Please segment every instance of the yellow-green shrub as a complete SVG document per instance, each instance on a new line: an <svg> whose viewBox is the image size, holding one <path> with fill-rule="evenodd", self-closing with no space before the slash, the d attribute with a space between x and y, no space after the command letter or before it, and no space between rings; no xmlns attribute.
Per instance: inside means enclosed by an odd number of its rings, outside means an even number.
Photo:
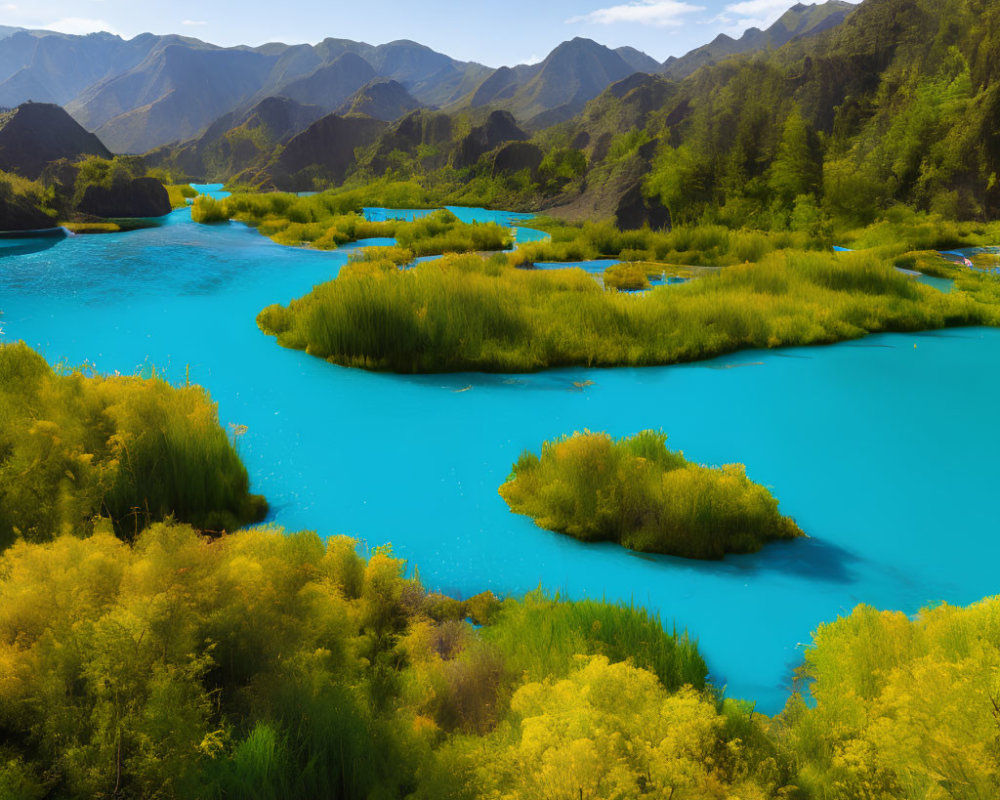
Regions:
<svg viewBox="0 0 1000 800"><path fill-rule="evenodd" d="M80 372L56 374L41 357L22 344L0 345L0 550L16 540L42 541L64 533L86 533L98 517L109 517L119 535L129 539L152 522L172 516L206 530L231 530L262 518L267 507L262 497L250 495L248 475L225 431L219 425L216 409L199 386L174 388L162 380L133 377L88 377Z"/></svg>
<svg viewBox="0 0 1000 800"><path fill-rule="evenodd" d="M608 434L587 432L544 443L540 457L526 451L515 464L510 478L498 490L513 511L531 516L539 526L587 541L613 541L635 550L698 558L721 558L727 553L757 552L767 541L792 538L803 535L793 521L778 512L778 503L766 488L748 480L742 465L709 468L687 462L681 454L667 450L665 434L649 431L615 441Z"/></svg>

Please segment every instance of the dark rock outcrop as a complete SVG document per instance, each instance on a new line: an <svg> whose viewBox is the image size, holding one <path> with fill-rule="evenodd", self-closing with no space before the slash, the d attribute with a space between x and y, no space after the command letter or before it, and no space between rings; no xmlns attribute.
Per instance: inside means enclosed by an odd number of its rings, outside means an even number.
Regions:
<svg viewBox="0 0 1000 800"><path fill-rule="evenodd" d="M38 103L27 103L11 111L0 115L0 170L13 172L33 180L38 178L49 163L64 159L75 160L86 155L94 155L109 159L112 155L98 138L84 129L65 111L57 105Z"/></svg>
<svg viewBox="0 0 1000 800"><path fill-rule="evenodd" d="M117 184L110 188L94 185L87 187L78 208L82 213L104 218L142 218L163 216L171 212L171 204L166 190L160 182L153 178L139 178Z"/></svg>
<svg viewBox="0 0 1000 800"><path fill-rule="evenodd" d="M356 163L356 150L374 143L388 125L383 121L361 116L343 117L331 114L319 120L304 131L291 139L264 171L273 185L287 191L307 191L315 188L315 182L339 184L343 182L349 171Z"/></svg>
<svg viewBox="0 0 1000 800"><path fill-rule="evenodd" d="M656 199L648 199L643 196L640 185L636 184L631 188L620 198L615 213L616 225L623 230L637 230L648 224L652 230L671 230L671 216L669 210Z"/></svg>
<svg viewBox="0 0 1000 800"><path fill-rule="evenodd" d="M0 231L8 232L13 231L28 231L52 228L55 224L53 219L26 198L13 195L0 189Z"/></svg>
<svg viewBox="0 0 1000 800"><path fill-rule="evenodd" d="M475 164L481 156L510 141L525 141L530 137L519 128L511 112L497 110L491 113L484 124L473 129L461 142L455 158L455 167L460 168L470 167Z"/></svg>
<svg viewBox="0 0 1000 800"><path fill-rule="evenodd" d="M545 155L539 147L529 142L511 142L501 147L496 153L494 157L492 173L494 177L502 173L509 174L514 174L526 169L530 171L534 180Z"/></svg>
<svg viewBox="0 0 1000 800"><path fill-rule="evenodd" d="M453 119L445 113L419 110L406 115L400 119L380 136L369 167L377 174L381 174L393 164L394 154L400 152L418 158L424 170L433 170L445 166L449 155L453 131Z"/></svg>

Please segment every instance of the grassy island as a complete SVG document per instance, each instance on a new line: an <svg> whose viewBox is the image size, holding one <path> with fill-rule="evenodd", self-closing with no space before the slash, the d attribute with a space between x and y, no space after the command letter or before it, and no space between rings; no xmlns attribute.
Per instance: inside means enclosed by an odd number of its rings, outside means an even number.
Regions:
<svg viewBox="0 0 1000 800"><path fill-rule="evenodd" d="M330 193L305 197L282 193L256 194L243 193L220 200L205 196L197 198L192 209L192 219L203 224L224 222L232 219L250 225L279 244L329 250L357 240L373 238L395 238L400 246L407 248L416 256L509 249L513 241L511 231L495 224L465 224L449 211L441 209L411 222L398 220L367 221L361 213L354 196Z"/></svg>
<svg viewBox="0 0 1000 800"><path fill-rule="evenodd" d="M208 531L233 530L263 518L268 506L262 497L249 494L248 474L226 433L219 425L216 409L199 386L175 388L156 378L86 376L82 371L54 372L41 356L22 344L0 345L0 550L18 540L44 541L67 532L88 533L106 519L121 538L132 539L148 524L172 517Z"/></svg>
<svg viewBox="0 0 1000 800"><path fill-rule="evenodd" d="M609 266L603 273L603 281L606 288L622 291L637 291L651 288L649 271L643 265L631 262Z"/></svg>
<svg viewBox="0 0 1000 800"><path fill-rule="evenodd" d="M778 502L766 488L747 479L743 465L709 468L686 461L683 454L666 449L666 434L648 430L616 441L608 434L585 432L542 444L541 457L526 451L513 466L512 475L498 491L514 512L531 516L539 526L586 541L613 541L633 550L703 559L718 559L729 553L754 553L769 541L795 538L804 535L793 520L778 513Z"/></svg>
<svg viewBox="0 0 1000 800"><path fill-rule="evenodd" d="M369 254L366 263L349 265L337 277L287 306L271 306L260 313L257 324L281 343L342 365L407 373L460 371L523 372L563 366L644 366L696 361L743 349L822 344L862 337L868 333L933 329L949 326L1000 324L1000 278L961 269L957 292L945 294L912 280L874 252L838 253L777 251L757 262L716 271L684 285L657 287L640 298L605 290L582 270L525 270L512 267L506 254L450 256L403 271L378 251Z"/></svg>

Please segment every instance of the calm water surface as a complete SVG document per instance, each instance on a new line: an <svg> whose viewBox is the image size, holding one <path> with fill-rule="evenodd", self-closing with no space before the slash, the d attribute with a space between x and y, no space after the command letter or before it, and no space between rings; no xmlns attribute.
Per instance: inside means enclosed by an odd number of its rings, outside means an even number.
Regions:
<svg viewBox="0 0 1000 800"><path fill-rule="evenodd" d="M359 537L371 546L387 543L419 570L425 585L464 596L484 590L515 594L538 587L647 605L697 637L717 681L769 713L780 709L810 630L861 603L912 613L930 601L967 603L996 592L998 475L1000 330L966 329L920 335L879 336L832 347L744 353L697 365L641 369L561 370L526 376L462 375L403 377L344 369L278 346L255 328L256 312L272 302L286 302L336 275L347 255L279 247L242 225L196 226L185 209L174 213L162 227L127 234L70 238L46 249L0 256L0 323L5 341L23 339L55 362L92 362L102 371L132 372L154 365L178 382L189 372L219 402L221 421L250 426L239 445L257 490L269 498L277 524ZM768 484L811 538L713 564L635 555L613 546L589 546L536 528L529 519L512 515L496 492L520 452L554 436L587 428L622 435L662 427L689 458L706 463L745 462L750 478Z"/></svg>

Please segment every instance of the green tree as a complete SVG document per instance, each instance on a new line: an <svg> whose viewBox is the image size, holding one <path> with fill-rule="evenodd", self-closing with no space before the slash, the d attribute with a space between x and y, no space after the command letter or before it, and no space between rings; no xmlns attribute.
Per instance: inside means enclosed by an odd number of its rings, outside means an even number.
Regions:
<svg viewBox="0 0 1000 800"><path fill-rule="evenodd" d="M771 166L768 184L784 207L790 208L797 196L810 194L818 189L820 182L821 168L814 134L809 128L797 107L786 119L777 156Z"/></svg>

